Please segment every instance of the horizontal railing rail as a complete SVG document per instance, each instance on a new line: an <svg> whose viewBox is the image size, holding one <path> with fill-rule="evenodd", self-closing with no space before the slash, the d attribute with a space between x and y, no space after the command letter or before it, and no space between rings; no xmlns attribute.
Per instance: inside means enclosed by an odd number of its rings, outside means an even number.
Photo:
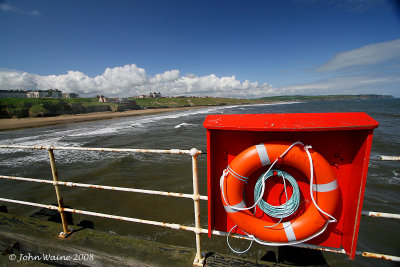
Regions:
<svg viewBox="0 0 400 267"><path fill-rule="evenodd" d="M165 227L167 228L185 230L194 232L196 231L195 227L187 226L178 224L161 222L134 218L129 217L112 215L96 212L82 210L66 208L61 209L65 212L68 212L80 214L105 218L113 219L132 222L152 225ZM59 210L58 206L42 204L38 203L23 201L10 199L0 198L0 201L18 204L31 206L53 210Z"/></svg>
<svg viewBox="0 0 400 267"><path fill-rule="evenodd" d="M170 149L163 150L159 149L132 149L110 148L102 148L80 147L65 147L59 146L61 147L49 146L32 146L12 145L0 145L0 148L24 149L45 150L67 150L86 151L109 152L119 152L144 153L148 153L171 154L186 154L190 155L192 150ZM197 153L201 153L201 151L197 151Z"/></svg>
<svg viewBox="0 0 400 267"><path fill-rule="evenodd" d="M50 184L54 186L56 193L58 202L58 206L4 198L0 198L0 202L4 202L50 209L59 211L62 219L63 229L62 236L66 237L71 233L66 221L65 212L67 212L99 217L126 221L165 227L173 229L190 231L196 233L196 253L194 265L202 265L204 259L201 254L201 241L200 234L208 234L208 230L200 227L200 211L199 200L208 200L208 197L199 194L197 161L197 156L204 153L194 148L189 150L173 149L164 150L158 149L131 149L109 148L69 147L39 146L0 145L0 148L9 149L22 149L45 150L49 151L49 159L53 176L53 180L39 179L23 177L0 175L1 179ZM86 151L128 153L147 153L170 154L183 154L190 155L192 159L193 194L180 193L122 187L59 181L53 150ZM96 189L148 194L172 197L192 199L194 201L195 221L195 227L173 223L169 223L114 215L76 209L66 208L64 206L62 197L59 191L59 186L90 188ZM376 253L356 251L356 255L366 257L383 259L400 262L400 257ZM371 217L375 217L395 219L400 219L400 215L396 214L370 211L362 211L362 215ZM300 247L343 254L347 253L342 249L337 249L305 244L297 244L296 247ZM221 231L213 230L211 234L222 236L227 236L242 239L250 239L247 235L231 234ZM400 157L384 156L379 156L379 160L390 160L399 161Z"/></svg>
<svg viewBox="0 0 400 267"><path fill-rule="evenodd" d="M386 213L381 212L367 211L362 211L361 215L372 217L386 218L395 219L400 219L400 214Z"/></svg>
<svg viewBox="0 0 400 267"><path fill-rule="evenodd" d="M71 182L55 181L42 179L28 178L22 177L8 176L0 175L0 179L5 179L23 181L48 184L57 185L61 185L69 187L77 187L88 188L108 190L129 192L138 193L157 195L177 197L182 198L186 198L193 199L196 197L192 194L179 193L151 190L141 189L112 186L108 186L92 184L88 184ZM204 200L208 200L207 196L200 195L198 199Z"/></svg>
<svg viewBox="0 0 400 267"><path fill-rule="evenodd" d="M398 156L392 156L378 155L380 156L376 156L374 159L382 160L383 161L400 161L400 157Z"/></svg>

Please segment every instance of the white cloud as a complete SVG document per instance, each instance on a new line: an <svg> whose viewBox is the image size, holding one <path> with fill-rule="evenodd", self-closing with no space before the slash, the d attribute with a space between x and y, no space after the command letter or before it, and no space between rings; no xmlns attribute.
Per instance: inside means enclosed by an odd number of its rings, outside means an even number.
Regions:
<svg viewBox="0 0 400 267"><path fill-rule="evenodd" d="M298 84L294 84L280 88L284 94L309 94L313 95L318 94L389 94L400 97L400 74L399 70L400 50L400 39L363 46L356 49L342 52L335 55L329 60L316 69L319 76L332 76L329 78L323 78L313 82Z"/></svg>
<svg viewBox="0 0 400 267"><path fill-rule="evenodd" d="M179 78L179 74L180 74L178 70L170 70L172 71L167 71L161 74L157 74L152 78L150 80L151 83L155 83L155 84L163 82L171 82Z"/></svg>
<svg viewBox="0 0 400 267"><path fill-rule="evenodd" d="M248 98L265 96L276 93L274 88L270 85L266 83L251 82L247 80L243 82L236 79L235 76L227 77L218 77L214 74L199 77L192 74L181 76L179 70L170 70L150 77L143 68L140 68L133 64L121 67L107 68L102 75L94 77L90 77L83 73L78 71L68 71L67 74L42 76L25 72L11 71L0 71L0 88L5 89L15 88L26 89L37 89L42 90L52 88L58 88L65 92L73 92L78 93L83 96L92 96L98 94L109 96L117 96L122 97L140 95L155 91L160 92L164 95L193 95L197 96L208 95L226 97L244 97Z"/></svg>
<svg viewBox="0 0 400 267"><path fill-rule="evenodd" d="M24 10L18 7L12 5L6 4L0 4L0 10L14 12L22 14L26 14L34 16L40 16L40 12L36 10Z"/></svg>
<svg viewBox="0 0 400 267"><path fill-rule="evenodd" d="M373 65L392 60L400 59L400 39L396 39L396 40L385 42L373 44L361 47L357 49L352 50L343 52L337 54L331 59L319 67L316 71L323 72L347 70L351 68L364 68Z"/></svg>
<svg viewBox="0 0 400 267"><path fill-rule="evenodd" d="M315 82L291 85L280 88L284 94L294 94L315 95L338 94L390 94L399 97L400 91L400 75L394 73L390 75L383 75L379 73L373 73L375 74L347 76L341 76L320 80Z"/></svg>
<svg viewBox="0 0 400 267"><path fill-rule="evenodd" d="M4 71L0 71L0 86L2 89L19 88L25 89L28 88L36 88L37 86L36 76L25 72L12 71L8 71L6 70Z"/></svg>

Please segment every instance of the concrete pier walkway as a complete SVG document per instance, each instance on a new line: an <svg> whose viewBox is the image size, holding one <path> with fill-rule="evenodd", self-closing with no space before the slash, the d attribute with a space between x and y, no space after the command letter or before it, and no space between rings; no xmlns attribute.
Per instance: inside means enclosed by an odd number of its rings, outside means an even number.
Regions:
<svg viewBox="0 0 400 267"><path fill-rule="evenodd" d="M59 238L58 234L61 230L61 225L55 222L45 221L35 218L18 216L6 213L0 213L0 266L47 266L51 265L60 266L183 266L192 266L195 254L195 248L180 247L106 233L84 227L74 226L74 233L66 239ZM255 261L206 251L207 257L205 266L278 266L265 262Z"/></svg>

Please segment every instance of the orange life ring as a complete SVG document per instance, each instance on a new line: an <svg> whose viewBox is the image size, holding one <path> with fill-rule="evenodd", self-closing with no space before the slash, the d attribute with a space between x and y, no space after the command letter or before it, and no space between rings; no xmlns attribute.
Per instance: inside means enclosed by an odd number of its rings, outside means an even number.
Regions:
<svg viewBox="0 0 400 267"><path fill-rule="evenodd" d="M287 243L306 240L326 227L329 217L321 213L318 208L322 209L326 214L334 214L338 204L340 192L336 178L331 167L325 158L315 151L310 151L314 168L313 196L318 206L317 208L312 202L307 209L297 217L289 221L276 224L272 222L268 222L255 217L249 210L238 210L234 208L240 209L247 208L244 199L244 192L245 179L240 178L250 177L251 174L264 166L270 165L277 159L290 147L291 143L283 142L272 142L258 145L252 146L243 151L236 157L232 161L229 165L229 171L221 185L221 194L224 207L227 212L234 223L246 233L252 235L256 238L273 243ZM297 145L292 147L282 159L281 164L295 168L301 172L307 177L310 178L310 164L308 156L304 148Z"/></svg>

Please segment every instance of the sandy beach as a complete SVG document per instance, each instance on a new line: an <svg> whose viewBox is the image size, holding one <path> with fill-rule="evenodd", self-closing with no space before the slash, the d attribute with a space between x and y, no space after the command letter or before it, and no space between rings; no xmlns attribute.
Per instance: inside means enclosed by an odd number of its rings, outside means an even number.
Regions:
<svg viewBox="0 0 400 267"><path fill-rule="evenodd" d="M52 117L25 118L0 119L0 131L16 130L17 129L38 127L52 125L75 122L74 123L89 121L111 119L132 116L137 116L154 114L182 110L201 108L199 105L195 107L169 108L150 109L138 110L133 110L121 112L100 112L83 114L69 115L63 115Z"/></svg>

